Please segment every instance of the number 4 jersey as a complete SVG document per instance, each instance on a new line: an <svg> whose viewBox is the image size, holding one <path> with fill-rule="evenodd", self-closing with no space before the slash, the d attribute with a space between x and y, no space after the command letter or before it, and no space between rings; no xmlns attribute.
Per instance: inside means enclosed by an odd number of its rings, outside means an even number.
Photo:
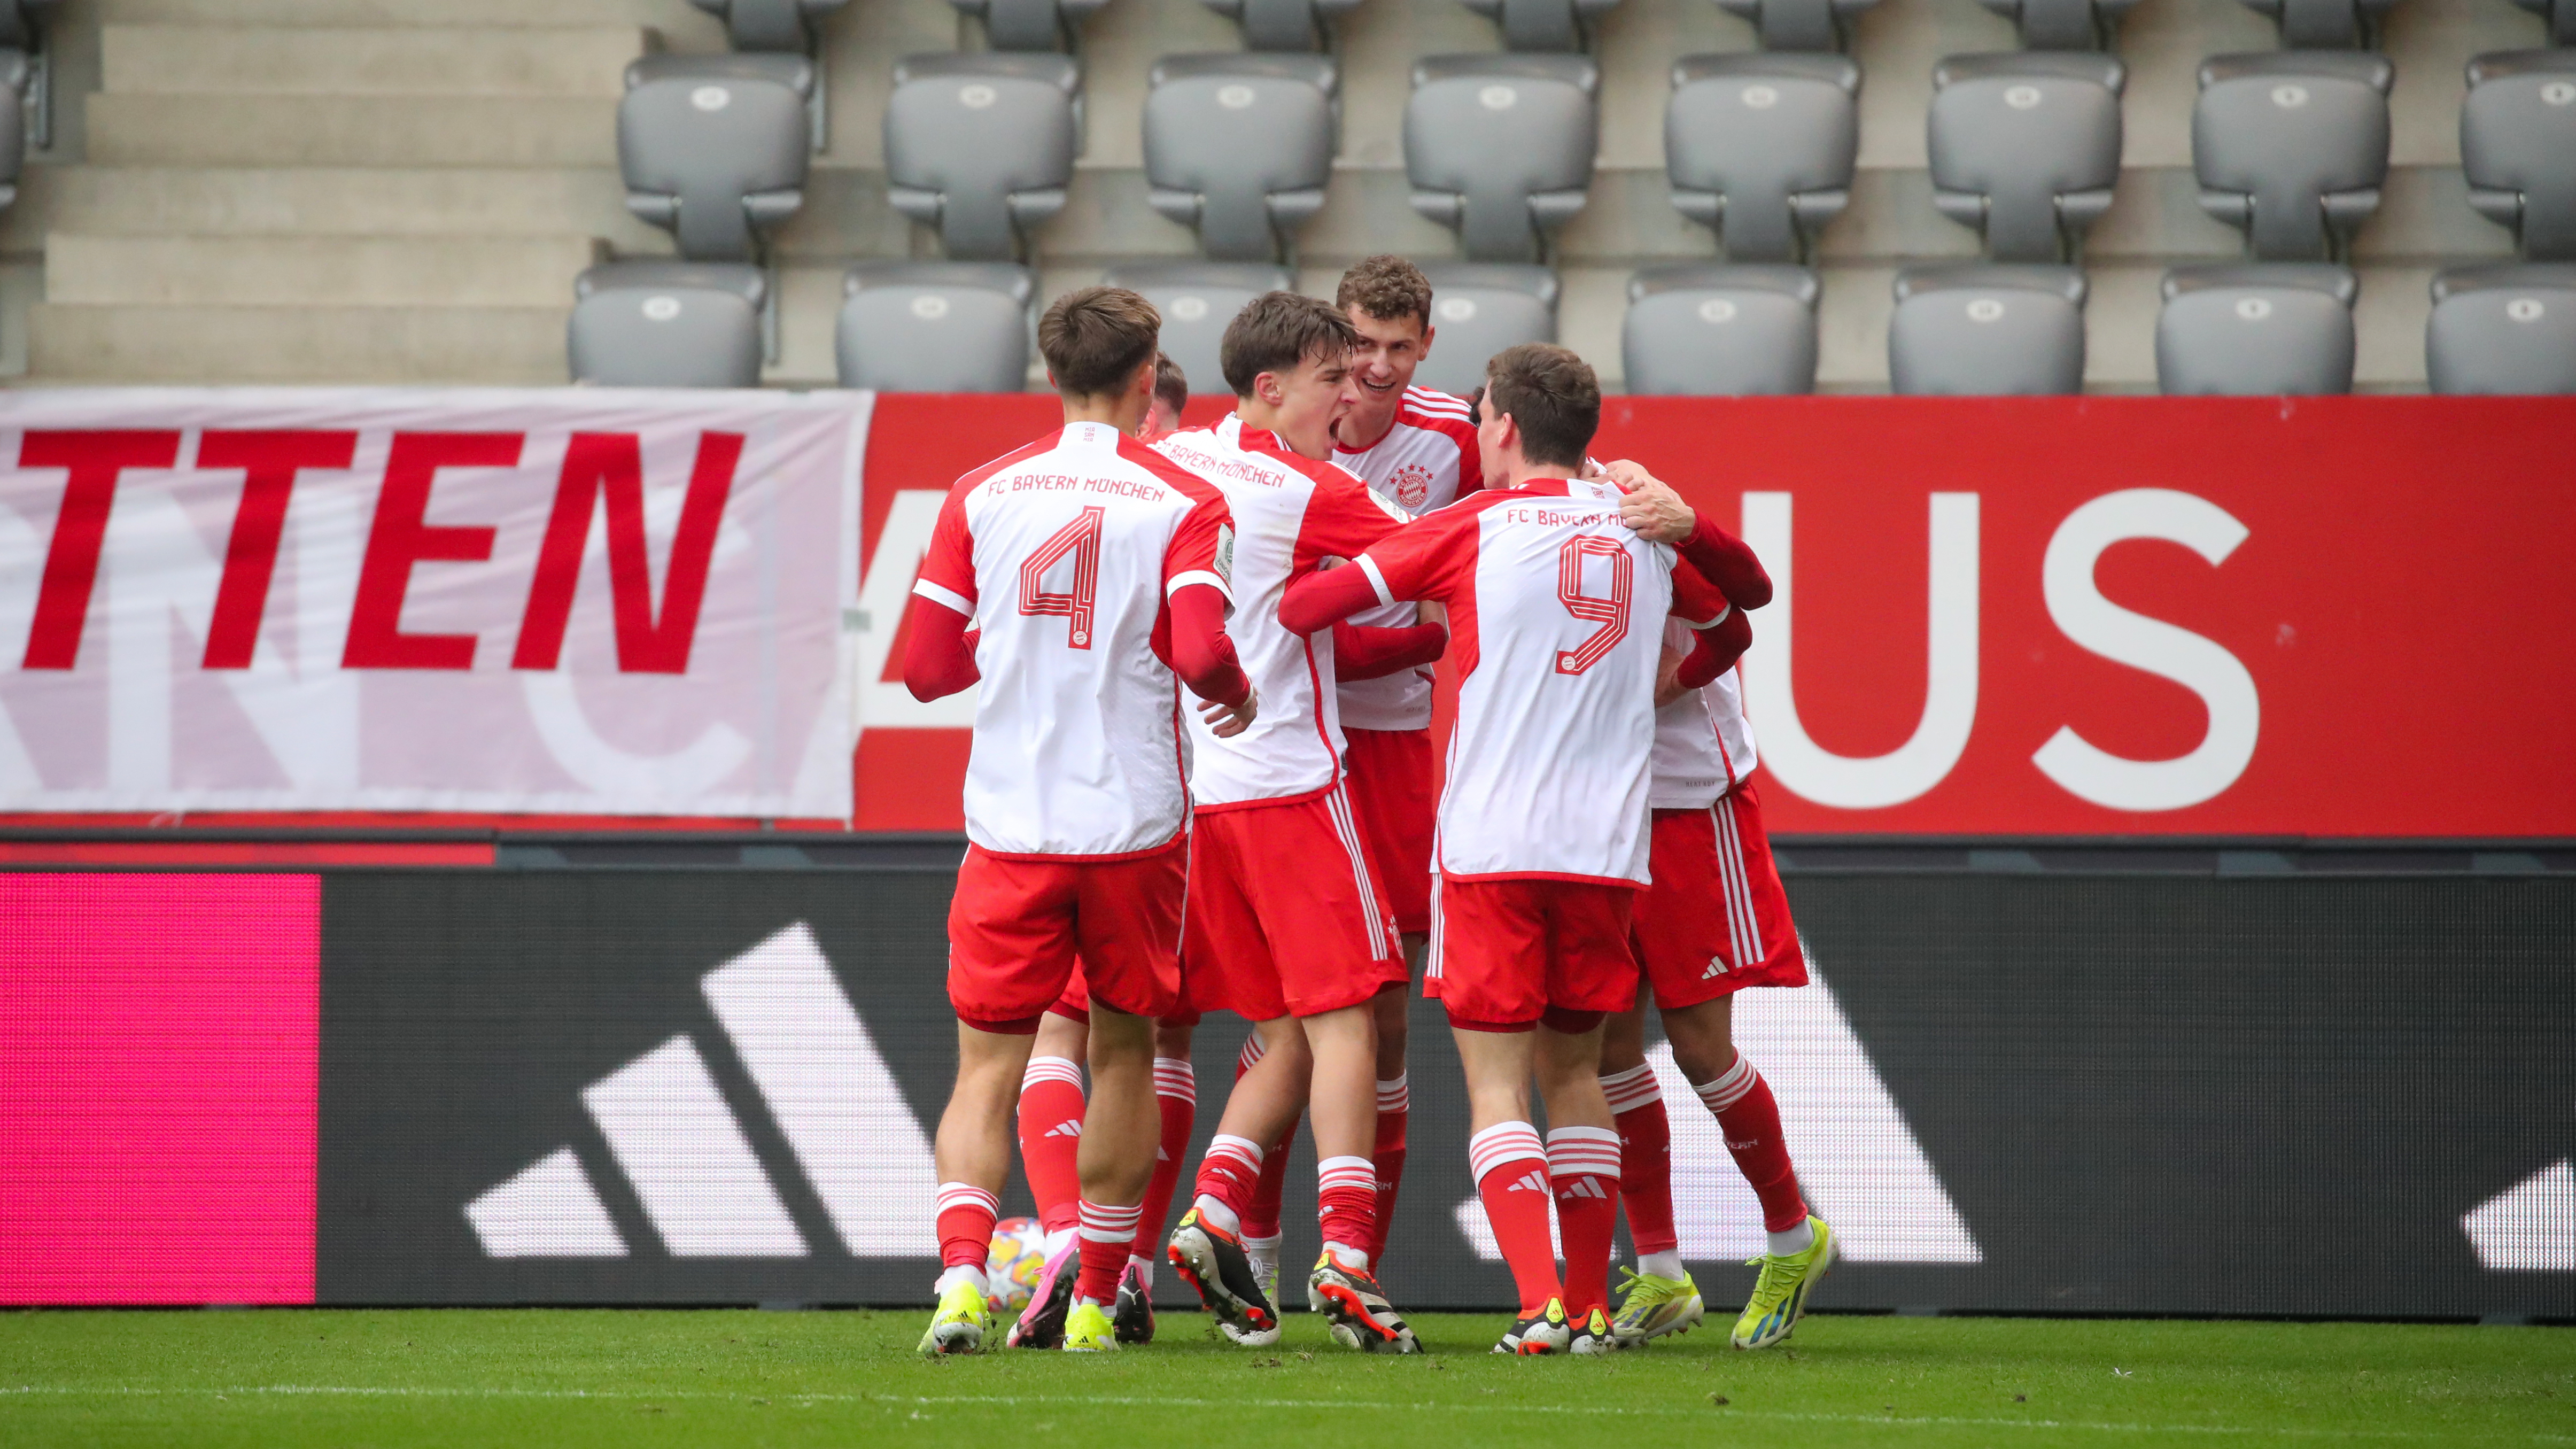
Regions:
<svg viewBox="0 0 2576 1449"><path fill-rule="evenodd" d="M1230 516L1216 488L1105 424L1079 422L960 478L945 499L914 592L969 616L981 683L964 794L966 833L988 853L1019 858L1096 858L1154 851L1175 839L1188 815L1178 730L1179 694L1171 665L1169 595L1187 585L1210 584L1230 598Z"/></svg>
<svg viewBox="0 0 2576 1449"><path fill-rule="evenodd" d="M1668 614L1696 628L1714 627L1729 610L1725 599L1668 546L1648 542L1621 523L1616 487L1574 480L1542 480L1514 490L1480 492L1416 521L1368 550L1358 560L1382 602L1433 600L1449 610L1449 659L1460 673L1459 701L1439 819L1438 867L1445 880L1548 879L1645 886L1648 882L1650 762L1657 729L1653 695Z"/></svg>

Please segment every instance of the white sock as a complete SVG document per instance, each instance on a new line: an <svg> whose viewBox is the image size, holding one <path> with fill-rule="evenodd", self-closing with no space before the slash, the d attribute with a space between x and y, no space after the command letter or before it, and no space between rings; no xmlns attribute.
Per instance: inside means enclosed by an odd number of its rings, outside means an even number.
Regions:
<svg viewBox="0 0 2576 1449"><path fill-rule="evenodd" d="M969 1265L959 1265L945 1270L935 1283L935 1292L943 1296L958 1282L971 1282L979 1292L989 1294L989 1285L984 1269Z"/></svg>
<svg viewBox="0 0 2576 1449"><path fill-rule="evenodd" d="M1794 1229L1783 1232L1767 1232L1768 1253L1773 1256L1789 1256L1805 1252L1814 1245L1812 1219L1802 1220Z"/></svg>
<svg viewBox="0 0 2576 1449"><path fill-rule="evenodd" d="M1042 1261L1051 1261L1074 1241L1079 1231L1078 1221L1076 1225L1066 1227L1045 1235L1042 1244Z"/></svg>
<svg viewBox="0 0 2576 1449"><path fill-rule="evenodd" d="M1150 1294L1153 1284L1153 1264L1151 1259L1141 1255L1131 1253L1129 1260L1129 1268L1139 1272L1143 1288Z"/></svg>
<svg viewBox="0 0 2576 1449"><path fill-rule="evenodd" d="M1258 1271L1266 1276L1276 1272L1284 1233L1265 1237L1244 1237L1242 1241L1248 1256Z"/></svg>
<svg viewBox="0 0 2576 1449"><path fill-rule="evenodd" d="M1195 1199L1194 1206L1201 1216L1212 1225L1229 1234L1240 1234L1240 1216L1217 1197L1207 1194L1200 1194Z"/></svg>
<svg viewBox="0 0 2576 1449"><path fill-rule="evenodd" d="M1681 1280L1685 1275L1685 1270L1677 1249L1639 1256L1637 1268L1640 1273L1675 1281Z"/></svg>
<svg viewBox="0 0 2576 1449"><path fill-rule="evenodd" d="M1371 1256L1366 1250L1343 1243L1326 1243L1326 1250L1346 1270L1366 1274L1371 1265Z"/></svg>

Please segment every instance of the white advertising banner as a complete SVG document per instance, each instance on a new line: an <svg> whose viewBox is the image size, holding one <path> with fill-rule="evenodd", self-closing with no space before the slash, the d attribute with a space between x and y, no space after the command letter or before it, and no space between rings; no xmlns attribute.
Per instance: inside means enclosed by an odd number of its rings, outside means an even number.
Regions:
<svg viewBox="0 0 2576 1449"><path fill-rule="evenodd" d="M847 818L853 729L841 610L855 598L858 481L872 399L868 394L569 389L115 389L0 393L0 810L405 810Z"/></svg>

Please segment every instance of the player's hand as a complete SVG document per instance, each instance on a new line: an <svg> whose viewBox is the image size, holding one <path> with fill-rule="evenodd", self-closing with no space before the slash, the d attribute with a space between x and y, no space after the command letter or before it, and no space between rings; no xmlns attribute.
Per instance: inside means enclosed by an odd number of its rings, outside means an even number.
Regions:
<svg viewBox="0 0 2576 1449"><path fill-rule="evenodd" d="M1665 646L1661 652L1657 675L1654 699L1655 707L1659 710L1691 692L1679 682L1678 672L1686 657L1683 652Z"/></svg>
<svg viewBox="0 0 2576 1449"><path fill-rule="evenodd" d="M1698 524L1695 511L1675 490L1628 462L1608 464L1605 474L1626 491L1620 502L1621 522L1652 542L1675 545L1690 537ZM1634 470L1630 476L1622 476L1622 469Z"/></svg>
<svg viewBox="0 0 2576 1449"><path fill-rule="evenodd" d="M1256 720L1258 707L1257 689L1248 687L1244 700L1235 706L1213 701L1200 700L1199 707L1202 718L1216 737L1229 738L1240 734Z"/></svg>

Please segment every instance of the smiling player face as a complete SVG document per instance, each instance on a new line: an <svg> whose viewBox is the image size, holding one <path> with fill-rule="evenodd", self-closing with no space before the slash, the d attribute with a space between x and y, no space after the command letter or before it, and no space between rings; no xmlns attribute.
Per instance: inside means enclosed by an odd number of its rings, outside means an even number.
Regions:
<svg viewBox="0 0 2576 1449"><path fill-rule="evenodd" d="M1432 335L1421 317L1412 313L1396 319L1377 318L1355 303L1345 310L1363 340L1350 359L1356 402L1337 432L1346 447L1364 447L1383 436L1392 423L1404 391L1430 347Z"/></svg>

